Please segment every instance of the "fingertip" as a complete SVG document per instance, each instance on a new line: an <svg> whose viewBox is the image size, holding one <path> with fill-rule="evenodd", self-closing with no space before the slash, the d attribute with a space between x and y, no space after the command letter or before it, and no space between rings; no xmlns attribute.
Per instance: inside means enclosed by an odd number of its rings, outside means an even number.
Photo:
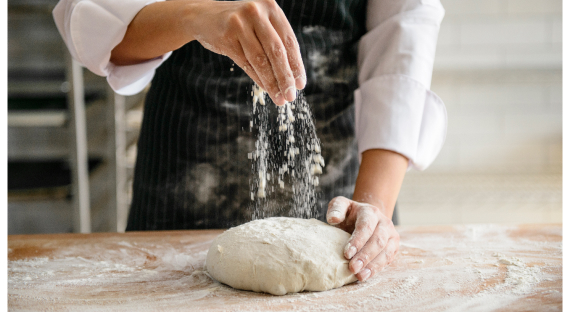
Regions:
<svg viewBox="0 0 563 312"><path fill-rule="evenodd" d="M329 201L328 210L330 212L334 211L338 211L341 213L348 210L349 204L349 200L344 197L340 196L335 198L333 198L330 203Z"/></svg>
<svg viewBox="0 0 563 312"><path fill-rule="evenodd" d="M359 273L361 269L362 269L364 264L362 260L358 259L351 261L349 265L349 268L352 273L355 274Z"/></svg>
<svg viewBox="0 0 563 312"><path fill-rule="evenodd" d="M285 96L285 100L288 100L286 101L291 102L295 100L296 98L296 88L292 86L291 86L286 89L284 94Z"/></svg>
<svg viewBox="0 0 563 312"><path fill-rule="evenodd" d="M358 280L363 281L361 282L365 281L370 278L371 274L371 270L367 268L356 274L356 278L358 278Z"/></svg>
<svg viewBox="0 0 563 312"><path fill-rule="evenodd" d="M272 99L275 105L280 106L282 106L286 104L287 103L284 97L281 92L277 92Z"/></svg>
<svg viewBox="0 0 563 312"><path fill-rule="evenodd" d="M303 90L305 88L306 84L307 81L305 76L303 75L299 75L301 76L296 77L295 81L296 87L299 90Z"/></svg>
<svg viewBox="0 0 563 312"><path fill-rule="evenodd" d="M350 260L351 259L355 256L357 252L357 248L349 243L345 246L344 253L345 258Z"/></svg>
<svg viewBox="0 0 563 312"><path fill-rule="evenodd" d="M327 213L327 222L331 225L335 225L340 223L343 221L343 217L341 212L337 210L332 210Z"/></svg>
<svg viewBox="0 0 563 312"><path fill-rule="evenodd" d="M326 217L329 224L334 225L341 223L346 218L346 214L348 207L349 201L344 197L340 196L335 198L329 203Z"/></svg>

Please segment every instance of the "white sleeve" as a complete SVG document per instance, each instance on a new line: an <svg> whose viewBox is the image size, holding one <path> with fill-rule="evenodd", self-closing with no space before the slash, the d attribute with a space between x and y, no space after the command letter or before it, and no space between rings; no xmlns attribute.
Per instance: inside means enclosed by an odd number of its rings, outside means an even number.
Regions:
<svg viewBox="0 0 563 312"><path fill-rule="evenodd" d="M136 65L118 66L110 62L111 52L122 40L130 23L139 11L147 5L161 0L60 0L53 11L53 16L58 29L73 58L94 73L101 76L107 76L108 83L118 94L131 95L139 92L150 83L157 67L170 56L171 52L151 60Z"/></svg>
<svg viewBox="0 0 563 312"><path fill-rule="evenodd" d="M409 159L409 168L423 170L431 164L438 154L444 142L447 128L447 116L445 106L439 97L429 90L436 45L440 24L444 15L444 10L439 0L368 0L366 24L368 32L360 39L358 60L359 72L359 88L355 92L356 132L360 154L368 149L387 149L401 154Z"/></svg>

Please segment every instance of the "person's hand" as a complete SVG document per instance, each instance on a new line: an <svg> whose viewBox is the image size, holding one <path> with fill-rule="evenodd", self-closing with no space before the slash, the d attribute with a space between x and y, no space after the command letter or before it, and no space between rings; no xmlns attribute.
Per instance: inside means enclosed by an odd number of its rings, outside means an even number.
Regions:
<svg viewBox="0 0 563 312"><path fill-rule="evenodd" d="M384 215L378 207L369 204L357 202L340 196L333 199L328 205L327 218L328 223L346 231L352 234L348 243L344 249L344 254L345 258L350 260L349 265L349 269L360 281L364 281L373 276L376 272L380 271L393 260L399 249L399 242L400 238L391 220Z"/></svg>
<svg viewBox="0 0 563 312"><path fill-rule="evenodd" d="M262 88L269 93L275 104L282 105L287 101L293 101L296 97L296 89L304 89L306 82L306 75L297 40L291 26L282 10L274 0L250 0L248 1L194 1L188 13L188 31L206 48L216 53L228 56L241 68Z"/></svg>

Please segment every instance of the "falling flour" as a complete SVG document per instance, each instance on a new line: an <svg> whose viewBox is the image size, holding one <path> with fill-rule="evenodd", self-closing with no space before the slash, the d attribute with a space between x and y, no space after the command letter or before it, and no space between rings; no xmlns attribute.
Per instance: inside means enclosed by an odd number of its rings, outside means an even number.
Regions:
<svg viewBox="0 0 563 312"><path fill-rule="evenodd" d="M298 92L296 100L277 107L277 115L274 121L270 112L270 104L266 97L267 93L255 84L252 93L253 117L250 122L250 130L257 129L256 150L248 154L249 158L252 162L252 168L253 176L250 182L250 197L253 202L253 219L260 219L276 215L278 211L274 209L268 209L269 197L275 194L276 188L283 190L291 186L291 203L283 203L290 206L289 216L300 218L316 218L319 213L316 208L317 196L314 188L319 185L319 177L325 164L321 152L321 144L316 134L313 117L302 91Z"/></svg>

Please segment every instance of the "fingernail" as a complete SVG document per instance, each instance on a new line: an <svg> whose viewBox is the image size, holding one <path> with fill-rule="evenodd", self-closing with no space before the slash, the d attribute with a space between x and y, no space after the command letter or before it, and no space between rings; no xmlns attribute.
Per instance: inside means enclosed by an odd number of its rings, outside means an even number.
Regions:
<svg viewBox="0 0 563 312"><path fill-rule="evenodd" d="M363 266L363 261L361 260L355 260L352 264L352 270L354 274L358 273Z"/></svg>
<svg viewBox="0 0 563 312"><path fill-rule="evenodd" d="M346 252L345 251L345 255L347 259L351 259L355 255L357 251L356 247L352 246L351 247L349 243L348 246L348 248Z"/></svg>
<svg viewBox="0 0 563 312"><path fill-rule="evenodd" d="M301 90L305 88L306 84L306 78L302 76L300 76L296 78L296 85L297 89Z"/></svg>
<svg viewBox="0 0 563 312"><path fill-rule="evenodd" d="M359 279L360 281L364 281L369 278L371 274L371 270L369 269L365 269L359 273Z"/></svg>
<svg viewBox="0 0 563 312"><path fill-rule="evenodd" d="M289 102L291 102L295 100L296 98L296 91L295 87L291 86L292 87L287 88L285 92L285 99Z"/></svg>
<svg viewBox="0 0 563 312"><path fill-rule="evenodd" d="M336 210L333 210L329 212L327 216L327 222L332 225L340 223L341 215L340 211Z"/></svg>
<svg viewBox="0 0 563 312"><path fill-rule="evenodd" d="M281 92L279 92L274 96L274 100L275 104L279 106L283 106L286 102Z"/></svg>

